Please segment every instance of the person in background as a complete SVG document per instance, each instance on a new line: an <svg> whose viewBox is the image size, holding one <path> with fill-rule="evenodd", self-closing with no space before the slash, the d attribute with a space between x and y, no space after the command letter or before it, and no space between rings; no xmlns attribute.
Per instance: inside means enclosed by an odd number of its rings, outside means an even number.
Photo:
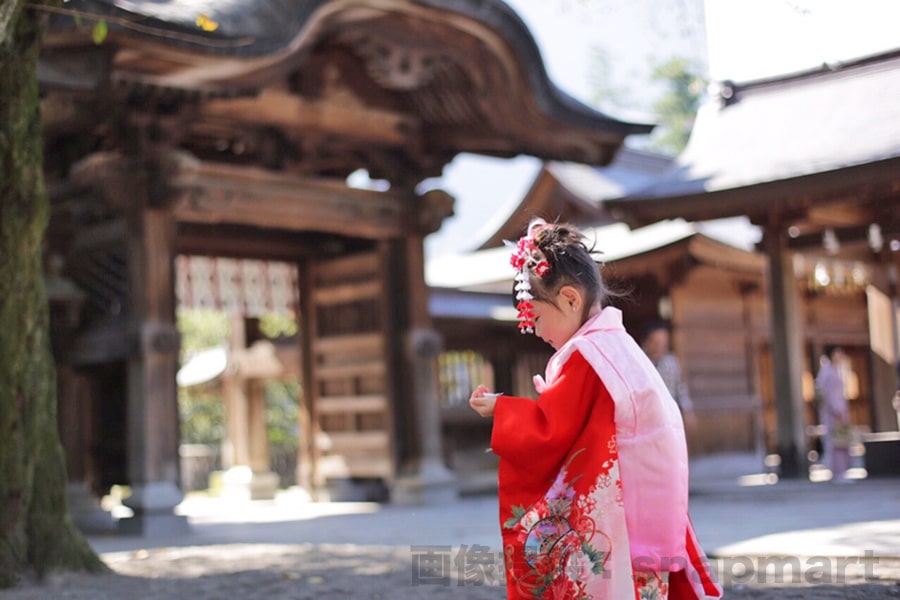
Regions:
<svg viewBox="0 0 900 600"><path fill-rule="evenodd" d="M652 364L624 328L620 311L609 304L609 295L595 261L580 232L572 226L535 221L512 253L520 331L540 337L556 350L543 377L534 377L538 400L493 393L481 384L473 392L468 403L482 417L493 417L491 448L500 460L498 474L499 511L508 599L618 599L695 600L722 595L688 518L688 456L681 414Z"/></svg>
<svg viewBox="0 0 900 600"><path fill-rule="evenodd" d="M673 398L681 411L686 425L691 426L695 424L696 420L690 395L684 380L680 364L676 356L671 352L670 343L670 334L668 326L663 321L653 321L647 325L644 332L642 348L656 368Z"/></svg>
<svg viewBox="0 0 900 600"><path fill-rule="evenodd" d="M850 481L845 477L850 465L849 447L851 442L851 425L849 417L849 405L844 392L844 383L840 370L841 363L847 358L841 347L827 346L820 360L820 368L815 381L819 397L818 407L820 423L826 428L823 440L823 463L832 471L832 481L839 482Z"/></svg>

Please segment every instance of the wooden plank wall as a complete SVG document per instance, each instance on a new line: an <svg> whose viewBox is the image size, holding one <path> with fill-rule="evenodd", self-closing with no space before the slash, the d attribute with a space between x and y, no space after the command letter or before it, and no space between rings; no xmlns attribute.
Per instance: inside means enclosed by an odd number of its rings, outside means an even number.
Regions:
<svg viewBox="0 0 900 600"><path fill-rule="evenodd" d="M317 263L313 268L312 308L315 315L315 332L311 350L313 358L312 372L313 386L312 412L323 440L320 446L317 469L320 478L381 478L389 482L394 474L391 408L388 393L388 373L385 326L383 260L379 252L368 252Z"/></svg>
<svg viewBox="0 0 900 600"><path fill-rule="evenodd" d="M859 427L869 428L873 426L873 416L876 412L874 405L876 393L872 384L872 368L866 295L862 292L850 294L812 296L806 302L805 319L807 347L807 369L810 377L814 377L818 371L820 357L826 345L840 345L845 351L850 362L856 385L857 395L848 397L852 423ZM879 394L887 399L893 390L879 390ZM814 411L810 408L810 418L814 418Z"/></svg>
<svg viewBox="0 0 900 600"><path fill-rule="evenodd" d="M737 450L771 451L776 429L771 363L768 306L761 276L733 273L727 276L710 266L701 265L694 268L682 282L671 290L673 310L673 348L681 361L699 419L698 425L687 430L691 454ZM802 288L798 288L805 351L806 379L814 377L818 369L818 357L826 344L840 344L847 348L859 383L859 397L850 401L855 425L868 427L872 420L867 311L864 296L808 296ZM807 424L815 424L817 418L811 402L806 409Z"/></svg>
<svg viewBox="0 0 900 600"><path fill-rule="evenodd" d="M672 306L673 349L681 362L686 382L693 401L698 423L687 430L690 453L694 455L718 451L744 451L756 449L762 437L760 404L762 400L759 385L758 348L765 334L765 297L751 276L723 276L722 270L700 265L691 270L685 279L671 290Z"/></svg>

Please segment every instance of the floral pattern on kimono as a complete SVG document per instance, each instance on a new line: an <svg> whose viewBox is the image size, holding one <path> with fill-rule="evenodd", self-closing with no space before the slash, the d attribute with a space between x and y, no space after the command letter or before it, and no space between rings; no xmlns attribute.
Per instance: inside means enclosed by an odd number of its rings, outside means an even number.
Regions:
<svg viewBox="0 0 900 600"><path fill-rule="evenodd" d="M635 588L637 600L667 600L669 589L668 582L668 573L635 572Z"/></svg>
<svg viewBox="0 0 900 600"><path fill-rule="evenodd" d="M579 355L574 355L559 383L543 394L538 401L504 396L497 405L492 445L500 457L500 506L508 598L529 599L555 598L562 599L622 598L635 597L618 462L612 400L588 365Z"/></svg>
<svg viewBox="0 0 900 600"><path fill-rule="evenodd" d="M610 475L609 470L601 475L591 494L577 496L568 475L567 468L563 467L547 494L528 509L517 505L512 507L513 516L502 526L504 530L514 532L516 541L524 550L524 560L531 568L518 575L517 586L539 599L549 592L553 598L587 599L587 584L592 576L603 575L612 547L612 539L599 528L604 506L621 503L621 482ZM611 468L614 460L608 460L603 465ZM581 449L573 454L572 459L585 450ZM614 448L614 439L609 443Z"/></svg>
<svg viewBox="0 0 900 600"><path fill-rule="evenodd" d="M578 348L567 352L564 359L553 363L546 383L540 386L538 400L500 395L495 406L491 446L500 459L498 476L499 509L508 599L596 599L679 600L721 596L721 589L709 578L708 565L691 527L684 507L673 501L663 514L649 520L663 523L683 512L682 545L665 556L682 557L688 568L670 573L640 570L640 565L647 565L641 547L633 544L632 538L643 532L644 519L628 521L628 502L656 490L629 489L629 479L623 477L620 469L624 452L617 422L619 407L592 362ZM634 453L634 435L627 436L628 450ZM637 477L635 484L646 482L646 477ZM671 477L687 476L678 470Z"/></svg>

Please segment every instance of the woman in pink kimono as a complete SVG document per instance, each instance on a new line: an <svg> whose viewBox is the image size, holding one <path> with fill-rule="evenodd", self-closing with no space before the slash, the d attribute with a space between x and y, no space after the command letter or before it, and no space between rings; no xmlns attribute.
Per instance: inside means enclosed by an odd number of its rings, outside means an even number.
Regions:
<svg viewBox="0 0 900 600"><path fill-rule="evenodd" d="M655 368L623 326L620 311L606 305L607 294L597 266L578 231L569 225L549 225L538 219L516 245L511 262L517 272L515 289L521 332L537 334L556 350L546 369L545 378L535 377L538 400L493 394L481 385L470 396L470 406L483 416L494 416L491 446L500 459L499 478L500 515L508 598L601 599L696 599L722 597L688 517L688 464L683 426L679 410Z"/></svg>

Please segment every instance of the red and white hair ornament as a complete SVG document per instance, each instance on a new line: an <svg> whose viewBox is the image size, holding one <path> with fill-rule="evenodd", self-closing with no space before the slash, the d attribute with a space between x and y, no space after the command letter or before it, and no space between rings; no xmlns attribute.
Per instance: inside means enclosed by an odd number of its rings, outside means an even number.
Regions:
<svg viewBox="0 0 900 600"><path fill-rule="evenodd" d="M527 233L515 243L504 240L505 244L513 249L510 262L513 267L517 272L515 278L515 285L514 289L516 293L518 326L521 333L533 333L535 328L535 317L533 299L531 292L530 277L531 272L541 279L549 270L550 266L534 242L534 234L548 224L542 219L533 219L529 224Z"/></svg>

